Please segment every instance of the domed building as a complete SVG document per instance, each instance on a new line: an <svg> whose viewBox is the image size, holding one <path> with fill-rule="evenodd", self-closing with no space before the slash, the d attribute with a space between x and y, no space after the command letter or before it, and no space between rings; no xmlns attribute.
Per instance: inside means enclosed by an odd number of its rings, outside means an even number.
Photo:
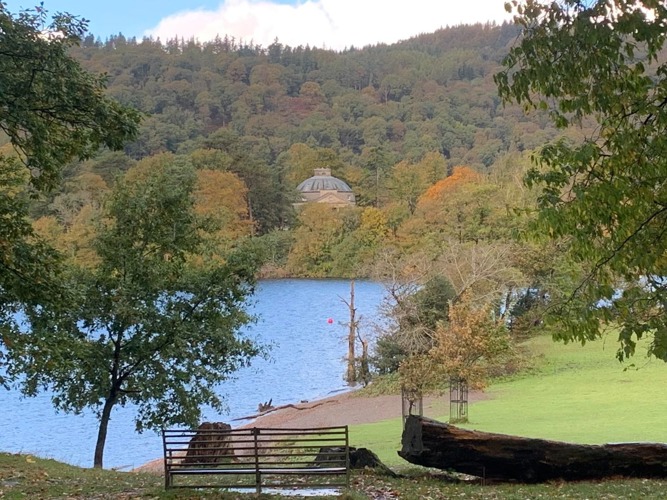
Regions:
<svg viewBox="0 0 667 500"><path fill-rule="evenodd" d="M329 204L335 206L350 206L356 203L355 196L348 184L342 180L332 176L329 168L319 168L314 170L314 176L307 179L298 185L297 189L301 196L301 202L295 205L312 202Z"/></svg>

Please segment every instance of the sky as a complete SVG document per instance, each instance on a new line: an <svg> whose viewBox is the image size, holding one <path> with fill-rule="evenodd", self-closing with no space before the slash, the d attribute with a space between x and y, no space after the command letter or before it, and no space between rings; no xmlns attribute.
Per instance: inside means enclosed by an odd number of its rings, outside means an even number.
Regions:
<svg viewBox="0 0 667 500"><path fill-rule="evenodd" d="M225 35L266 47L277 38L281 44L293 46L303 45L340 50L350 46L361 47L369 44L392 43L447 26L492 21L499 22L510 19L504 8L504 0L190 0L44 0L43 6L49 13L68 12L89 20L89 31L102 39L121 33L127 37L151 36L165 40L176 36L204 41ZM40 4L35 0L5 0L8 10L14 13Z"/></svg>

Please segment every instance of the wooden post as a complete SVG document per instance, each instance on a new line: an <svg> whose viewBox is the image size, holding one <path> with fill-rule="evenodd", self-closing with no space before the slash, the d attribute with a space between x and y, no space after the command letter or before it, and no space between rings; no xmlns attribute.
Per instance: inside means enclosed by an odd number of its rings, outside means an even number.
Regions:
<svg viewBox="0 0 667 500"><path fill-rule="evenodd" d="M254 437L254 446L255 464L256 478L255 476L256 484L256 491L257 495L261 494L261 477L259 461L259 457L258 436L260 432L260 428L253 428L252 433Z"/></svg>

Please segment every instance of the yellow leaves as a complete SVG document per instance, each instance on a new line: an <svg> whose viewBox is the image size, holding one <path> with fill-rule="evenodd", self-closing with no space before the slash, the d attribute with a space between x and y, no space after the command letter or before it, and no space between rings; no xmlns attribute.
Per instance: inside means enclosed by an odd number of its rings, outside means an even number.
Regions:
<svg viewBox="0 0 667 500"><path fill-rule="evenodd" d="M25 191L30 179L29 172L18 159L14 153L5 154L2 150L4 147L0 149L0 191L3 195L10 198L14 198Z"/></svg>
<svg viewBox="0 0 667 500"><path fill-rule="evenodd" d="M108 191L109 187L103 178L97 174L89 172L85 172L76 177L75 182L79 190L87 192L93 200L100 200L104 194Z"/></svg>
<svg viewBox="0 0 667 500"><path fill-rule="evenodd" d="M135 184L139 181L145 180L150 177L151 173L165 168L168 165L174 161L175 156L171 153L161 153L143 159L125 173L124 180L131 184Z"/></svg>
<svg viewBox="0 0 667 500"><path fill-rule="evenodd" d="M366 207L361 214L360 225L358 229L358 233L365 242L369 244L373 244L385 238L389 233L387 217L384 212L379 209L372 207Z"/></svg>
<svg viewBox="0 0 667 500"><path fill-rule="evenodd" d="M287 268L289 272L297 274L301 273L316 276L324 275L324 270L320 268L320 264L330 262L332 258L331 251L340 238L344 220L345 210L337 210L326 204L313 203L304 205L299 214L299 225L294 231L294 243L287 262Z"/></svg>
<svg viewBox="0 0 667 500"><path fill-rule="evenodd" d="M50 244L55 246L61 237L64 231L64 228L60 226L55 216L44 216L34 221L32 225L36 234Z"/></svg>
<svg viewBox="0 0 667 500"><path fill-rule="evenodd" d="M250 218L248 207L247 194L248 190L244 182L234 173L217 170L198 170L194 194L195 200L195 211L198 215L208 218L214 225L216 229L203 235L215 253L223 254L226 246L232 241L252 234L253 223Z"/></svg>
<svg viewBox="0 0 667 500"><path fill-rule="evenodd" d="M85 267L94 268L99 261L99 259L93 247L93 243L97 235L97 231L96 222L99 216L99 209L91 205L87 205L82 208L74 219L68 231L64 234L59 246L64 245L64 250L68 253L80 264Z"/></svg>
<svg viewBox="0 0 667 500"><path fill-rule="evenodd" d="M472 388L483 388L486 382L486 373L487 363L505 352L509 347L509 339L503 325L498 323L493 317L491 306L475 307L469 294L464 294L458 301L450 306L449 313L449 322L445 324L439 324L435 333L436 344L429 353L447 374L466 380Z"/></svg>
<svg viewBox="0 0 667 500"><path fill-rule="evenodd" d="M212 149L197 149L189 154L189 158L193 165L197 169L216 169L223 170L229 162L229 159L223 151Z"/></svg>
<svg viewBox="0 0 667 500"><path fill-rule="evenodd" d="M313 175L315 169L320 168L329 168L334 176L340 175L344 169L344 165L334 150L329 148L313 148L303 143L297 143L292 145L281 159L286 168L286 177L289 183L295 187L300 183Z"/></svg>
<svg viewBox="0 0 667 500"><path fill-rule="evenodd" d="M96 222L99 214L99 209L89 204L82 207L74 217L69 227L63 227L54 216L45 216L33 222L33 228L36 234L66 256L84 267L93 268L99 260L93 246L93 242L97 234Z"/></svg>
<svg viewBox="0 0 667 500"><path fill-rule="evenodd" d="M431 356L423 354L421 355L413 355L401 362L399 369L399 375L402 388L408 393L419 395L429 392L433 388L438 387L443 379L443 373L436 359Z"/></svg>
<svg viewBox="0 0 667 500"><path fill-rule="evenodd" d="M316 165L317 154L315 150L306 144L300 143L295 143L287 150L285 163L287 167L287 172L286 176L289 182L295 187L301 182L313 175L313 169L320 165Z"/></svg>

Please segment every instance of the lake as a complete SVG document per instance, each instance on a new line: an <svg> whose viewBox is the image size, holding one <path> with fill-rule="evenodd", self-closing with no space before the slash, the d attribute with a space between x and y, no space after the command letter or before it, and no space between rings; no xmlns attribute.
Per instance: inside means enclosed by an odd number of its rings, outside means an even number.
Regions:
<svg viewBox="0 0 667 500"><path fill-rule="evenodd" d="M286 280L263 280L251 300L250 312L259 316L259 322L246 328L248 333L262 343L272 346L269 360L256 359L251 366L237 372L237 378L226 383L220 388L230 411L222 415L210 409L204 409L204 421L227 421L240 426L248 421L230 422L234 419L255 414L259 403L272 399L274 406L319 398L349 389L343 379L346 366L348 308L342 299L349 300L350 282L346 280ZM48 393L32 398L22 398L17 392L0 390L0 452L29 453L81 466L92 466L98 421L91 412L78 416L54 412ZM151 431L138 434L134 428L132 407L116 407L111 416L104 457L105 468L129 469L162 456L162 444L160 435ZM370 333L370 326L378 317L378 310L385 289L379 283L356 281L355 286L355 303L362 333Z"/></svg>

